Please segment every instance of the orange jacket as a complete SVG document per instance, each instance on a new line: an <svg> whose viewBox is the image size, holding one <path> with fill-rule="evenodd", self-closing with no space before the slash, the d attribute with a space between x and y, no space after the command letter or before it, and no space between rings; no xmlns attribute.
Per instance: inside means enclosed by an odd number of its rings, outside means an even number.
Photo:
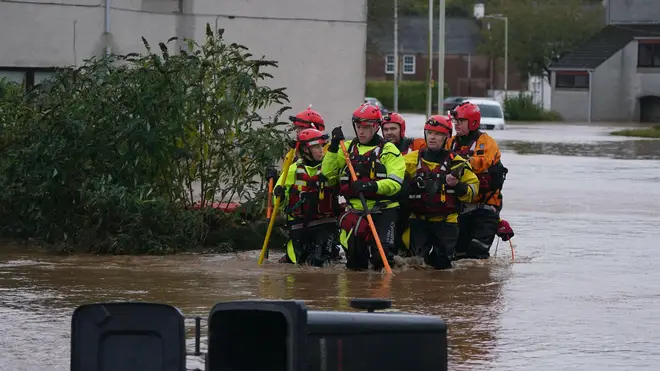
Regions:
<svg viewBox="0 0 660 371"><path fill-rule="evenodd" d="M408 146L405 148L400 148L401 142L397 145L402 155L405 155L411 152L420 150L426 148L426 144L425 139L421 138L402 138L402 142L403 141L407 142Z"/></svg>
<svg viewBox="0 0 660 371"><path fill-rule="evenodd" d="M453 137L447 141L446 148L456 152L463 157L467 157L474 173L479 177L480 174L485 174L492 165L498 163L502 157L498 146L495 140L486 133L481 132L477 140L460 147L457 142L457 137ZM498 208L502 205L502 197L500 191L484 193L480 190L478 196L474 198L473 204L486 204L494 206Z"/></svg>

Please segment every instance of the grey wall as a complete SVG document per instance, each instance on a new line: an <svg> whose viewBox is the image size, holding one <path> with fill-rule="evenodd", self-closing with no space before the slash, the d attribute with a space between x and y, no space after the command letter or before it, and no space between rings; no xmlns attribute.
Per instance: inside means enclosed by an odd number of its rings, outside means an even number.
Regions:
<svg viewBox="0 0 660 371"><path fill-rule="evenodd" d="M587 89L555 89L556 81L555 73L553 71L551 78L552 93L551 94L551 104L552 110L558 113L567 121L587 121L588 115L588 99L589 97Z"/></svg>
<svg viewBox="0 0 660 371"><path fill-rule="evenodd" d="M606 24L653 23L660 23L660 1L656 0L607 0L606 11Z"/></svg>
<svg viewBox="0 0 660 371"><path fill-rule="evenodd" d="M623 51L619 51L600 65L597 69L593 71L592 80L592 121L626 121L630 115L623 107L626 97L627 86L629 82L624 77L624 71L623 66L625 61L625 55Z"/></svg>
<svg viewBox="0 0 660 371"><path fill-rule="evenodd" d="M625 56L626 66L623 71L624 75L623 79L627 82L625 101L624 108L629 114L632 120L637 121L640 115L639 98L646 96L660 96L660 68L637 68L638 41L633 41L624 48L623 52ZM660 6L660 1L657 5Z"/></svg>
<svg viewBox="0 0 660 371"><path fill-rule="evenodd" d="M628 45L604 62L593 72L592 81L593 86L592 95L592 121L638 122L640 114L639 98L646 96L660 96L660 68L637 68L638 41L632 41ZM570 121L587 121L588 90L560 89L555 88L553 72L552 109Z"/></svg>
<svg viewBox="0 0 660 371"><path fill-rule="evenodd" d="M280 62L280 68L273 71L275 79L270 85L287 87L295 111L305 109L309 103L324 115L330 129L339 123L349 129L351 112L363 102L365 79L366 18L366 0L307 0L302 4L297 0L111 0L111 36L108 40L115 53L139 52L144 51L140 36L144 36L153 45L173 36L203 38L206 23L226 29L225 36L229 41L241 43L249 47L253 55L262 55ZM104 4L99 0L62 0L57 4L50 0L0 0L0 71L4 67L50 67L73 65L95 54L102 53L105 43L104 32Z"/></svg>

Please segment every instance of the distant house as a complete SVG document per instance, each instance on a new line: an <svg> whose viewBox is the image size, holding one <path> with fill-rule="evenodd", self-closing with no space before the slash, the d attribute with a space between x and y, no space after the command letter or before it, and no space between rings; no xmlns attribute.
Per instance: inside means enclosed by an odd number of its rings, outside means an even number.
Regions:
<svg viewBox="0 0 660 371"><path fill-rule="evenodd" d="M445 81L449 86L452 95L486 96L489 89L503 89L503 60L492 61L486 56L478 55L477 47L480 39L480 23L471 18L447 18L445 26ZM426 81L428 67L428 17L405 16L399 18L399 74L401 80ZM369 24L368 29L366 76L368 80L392 80L394 75L393 28L391 22L384 26L379 27ZM526 84L510 61L508 90L525 90ZM437 19L433 32L433 80L437 78L438 44Z"/></svg>
<svg viewBox="0 0 660 371"><path fill-rule="evenodd" d="M608 0L606 4L606 26L582 46L550 66L552 91L551 105L553 110L569 120L592 121L625 121L660 122L660 5L658 0Z"/></svg>

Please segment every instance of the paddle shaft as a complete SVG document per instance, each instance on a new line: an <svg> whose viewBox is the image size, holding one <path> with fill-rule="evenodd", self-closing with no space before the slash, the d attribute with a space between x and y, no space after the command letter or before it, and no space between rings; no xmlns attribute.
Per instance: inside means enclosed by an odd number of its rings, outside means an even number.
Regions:
<svg viewBox="0 0 660 371"><path fill-rule="evenodd" d="M261 265L266 255L268 248L268 244L272 231L281 199L280 197L276 197L269 223L260 255L258 260L258 264ZM289 151L283 165L283 172L284 176L281 176L281 180L279 186L284 187L288 174L289 169L297 152L299 147L299 143L296 143L296 148Z"/></svg>
<svg viewBox="0 0 660 371"><path fill-rule="evenodd" d="M274 184L274 180L275 179L271 178L268 183L268 191L267 216L266 214L267 219L270 219L271 217L272 212L273 208L273 203L272 199Z"/></svg>

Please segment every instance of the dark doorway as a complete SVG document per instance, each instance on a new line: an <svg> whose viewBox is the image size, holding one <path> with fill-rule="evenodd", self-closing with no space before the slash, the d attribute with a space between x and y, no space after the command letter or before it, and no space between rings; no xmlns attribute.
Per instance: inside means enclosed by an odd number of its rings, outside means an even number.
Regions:
<svg viewBox="0 0 660 371"><path fill-rule="evenodd" d="M644 96L639 99L640 105L640 122L649 123L660 123L660 97L656 96Z"/></svg>

